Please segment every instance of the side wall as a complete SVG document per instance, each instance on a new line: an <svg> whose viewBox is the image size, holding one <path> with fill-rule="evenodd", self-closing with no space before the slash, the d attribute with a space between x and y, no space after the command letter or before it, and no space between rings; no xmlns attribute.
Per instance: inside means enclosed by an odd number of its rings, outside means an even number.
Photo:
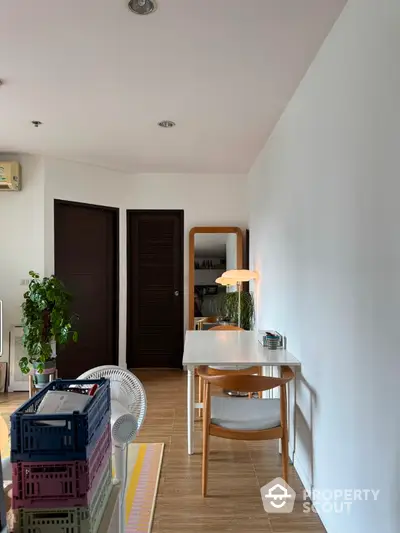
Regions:
<svg viewBox="0 0 400 533"><path fill-rule="evenodd" d="M310 68L250 173L250 227L252 264L261 276L257 285L258 323L261 328L274 328L287 334L289 348L301 359L303 375L298 388L296 466L306 486L321 490L348 489L380 489L378 501L354 501L350 514L321 512L328 533L395 533L400 531L399 500L400 437L398 377L400 373L400 239L399 176L400 72L398 58L400 47L400 3L396 0L350 0Z"/></svg>
<svg viewBox="0 0 400 533"><path fill-rule="evenodd" d="M20 307L26 287L21 283L29 278L28 271L33 270L42 273L44 269L44 163L42 157L29 155L14 155L0 154L0 161L15 160L21 162L22 172L22 192L0 192L0 298L3 302L3 325L4 329L3 340L3 354L0 358L0 361L8 361L9 355L9 333L11 326L20 324Z"/></svg>

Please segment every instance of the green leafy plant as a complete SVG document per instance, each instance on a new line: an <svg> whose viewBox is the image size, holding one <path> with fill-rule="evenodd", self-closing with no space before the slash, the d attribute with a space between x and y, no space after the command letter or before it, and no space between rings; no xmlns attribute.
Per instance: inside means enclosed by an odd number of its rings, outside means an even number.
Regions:
<svg viewBox="0 0 400 533"><path fill-rule="evenodd" d="M43 372L45 363L54 359L53 348L54 344L59 345L64 345L71 339L76 343L78 339L78 332L72 329L75 316L70 314L71 295L66 290L62 282L54 276L41 278L37 273L29 271L31 278L28 290L24 295L24 301L22 305L23 345L29 355L20 359L19 364L22 373L28 374L33 364L38 374Z"/></svg>
<svg viewBox="0 0 400 533"><path fill-rule="evenodd" d="M238 291L233 292L227 292L220 295L217 299L217 314L224 318L228 321L238 325ZM241 316L241 327L246 330L252 330L254 323L254 300L252 294L247 292L241 292L240 304Z"/></svg>

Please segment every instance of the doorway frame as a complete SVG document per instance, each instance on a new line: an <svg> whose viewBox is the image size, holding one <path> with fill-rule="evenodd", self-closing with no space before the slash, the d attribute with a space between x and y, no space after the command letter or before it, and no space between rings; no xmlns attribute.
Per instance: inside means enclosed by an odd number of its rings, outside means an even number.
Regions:
<svg viewBox="0 0 400 533"><path fill-rule="evenodd" d="M179 233L181 244L181 254L179 264L180 273L179 278L180 285L179 289L181 297L180 307L181 327L181 332L179 344L179 349L183 358L185 331L185 321L184 278L185 250L185 241L184 236L185 232L184 221L184 209L126 209L126 249L127 255L126 262L127 268L126 275L127 289L126 312L126 354L125 356L127 368L147 368L145 367L137 367L128 365L128 352L130 349L129 337L128 330L131 318L130 303L133 291L133 285L131 277L129 274L131 270L131 265L133 261L133 253L129 245L131 238L131 228L130 219L133 214L140 215L149 215L157 213L161 215L166 215L173 214L178 215L180 228ZM167 368L177 368L179 367L164 367ZM135 353L132 358L135 360ZM153 366L148 368L156 369ZM182 368L181 362L179 368Z"/></svg>
<svg viewBox="0 0 400 533"><path fill-rule="evenodd" d="M99 210L112 212L115 218L115 259L115 269L116 273L114 282L115 286L115 297L113 319L115 330L115 343L113 351L113 364L119 367L119 356L120 334L119 328L120 324L120 208L114 207L106 206L81 202L58 199L54 199L53 208L53 229L54 233L53 244L54 275L56 275L56 230L57 219L56 212L56 205L63 205L92 208L98 210Z"/></svg>

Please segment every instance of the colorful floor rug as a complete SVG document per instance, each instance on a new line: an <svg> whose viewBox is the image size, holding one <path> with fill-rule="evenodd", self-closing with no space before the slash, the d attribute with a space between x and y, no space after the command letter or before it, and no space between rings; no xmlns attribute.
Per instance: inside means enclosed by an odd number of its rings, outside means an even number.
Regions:
<svg viewBox="0 0 400 533"><path fill-rule="evenodd" d="M164 443L153 443L149 444L133 444L129 446L128 463L128 479L126 493L126 533L150 533L151 531L156 500L164 449Z"/></svg>

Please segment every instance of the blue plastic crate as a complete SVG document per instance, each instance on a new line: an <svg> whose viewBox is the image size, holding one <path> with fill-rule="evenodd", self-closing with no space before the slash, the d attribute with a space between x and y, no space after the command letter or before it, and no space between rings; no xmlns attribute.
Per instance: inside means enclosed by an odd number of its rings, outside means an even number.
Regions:
<svg viewBox="0 0 400 533"><path fill-rule="evenodd" d="M11 462L24 461L65 461L88 460L96 444L110 421L111 413L110 384L108 379L102 378L98 380L63 380L59 379L51 382L41 391L25 403L11 415ZM99 386L95 394L81 413L47 415L35 414L46 393L51 390L65 391L78 385L84 388L89 388L95 384ZM64 424L55 426L44 423L50 421L60 421Z"/></svg>

